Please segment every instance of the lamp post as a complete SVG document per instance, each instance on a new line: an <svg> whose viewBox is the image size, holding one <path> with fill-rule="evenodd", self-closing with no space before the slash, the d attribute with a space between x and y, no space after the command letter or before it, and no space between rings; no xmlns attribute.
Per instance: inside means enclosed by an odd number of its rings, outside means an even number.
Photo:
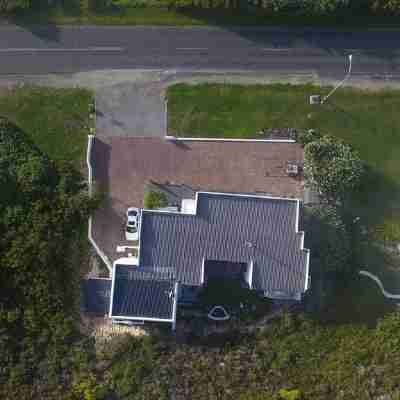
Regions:
<svg viewBox="0 0 400 400"><path fill-rule="evenodd" d="M322 99L321 104L324 104L331 95L340 87L347 81L350 76L352 67L352 54L351 54L348 56L349 60L349 69L344 79L335 87Z"/></svg>

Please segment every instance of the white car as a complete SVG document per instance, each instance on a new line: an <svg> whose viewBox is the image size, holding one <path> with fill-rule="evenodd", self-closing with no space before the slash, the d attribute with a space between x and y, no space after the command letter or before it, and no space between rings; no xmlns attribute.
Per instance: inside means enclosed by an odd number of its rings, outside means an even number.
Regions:
<svg viewBox="0 0 400 400"><path fill-rule="evenodd" d="M126 217L127 215L127 221L125 229L125 236L127 241L137 241L139 237L139 222L138 224L139 216L139 209L137 208L131 207L127 209Z"/></svg>

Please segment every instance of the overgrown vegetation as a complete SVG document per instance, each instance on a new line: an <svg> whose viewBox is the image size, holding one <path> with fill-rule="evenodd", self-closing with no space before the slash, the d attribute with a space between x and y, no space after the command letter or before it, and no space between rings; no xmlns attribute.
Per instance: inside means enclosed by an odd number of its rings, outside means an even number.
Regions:
<svg viewBox="0 0 400 400"><path fill-rule="evenodd" d="M27 22L46 23L76 23L131 24L198 25L212 24L249 25L267 25L279 23L334 24L385 25L390 24L397 25L396 16L400 15L400 3L396 0L250 0L129 0L71 0L67 2L62 0L49 1L45 0L0 0L0 13L12 18L21 23Z"/></svg>
<svg viewBox="0 0 400 400"><path fill-rule="evenodd" d="M149 190L144 193L144 208L149 209L156 209L160 208L165 207L169 204L167 198L165 194L159 191L155 190Z"/></svg>
<svg viewBox="0 0 400 400"><path fill-rule="evenodd" d="M400 362L399 347L400 313L394 313L381 321L375 329L368 329L359 325L323 326L307 317L286 314L279 320L273 322L264 330L254 335L236 335L233 342L230 337L221 337L222 346L191 345L179 344L161 339L148 339L128 338L116 347L110 346L102 358L102 365L110 365L103 370L107 382L121 399L143 399L150 400L169 399L172 393L177 400L207 400L211 399L232 400L275 400L290 399L297 392L299 399L327 400L339 398L372 400L385 395L395 399L400 395L398 383Z"/></svg>
<svg viewBox="0 0 400 400"><path fill-rule="evenodd" d="M0 196L0 397L6 399L25 398L66 398L64 392L79 376L79 368L90 368L89 355L79 353L85 348L90 349L90 343L80 337L78 329L80 246L80 227L86 223L89 214L97 204L96 199L88 199L86 187L81 176L71 164L65 161L53 161L40 151L24 132L5 119L0 119L0 178L3 189ZM78 373L73 378L72 371Z"/></svg>

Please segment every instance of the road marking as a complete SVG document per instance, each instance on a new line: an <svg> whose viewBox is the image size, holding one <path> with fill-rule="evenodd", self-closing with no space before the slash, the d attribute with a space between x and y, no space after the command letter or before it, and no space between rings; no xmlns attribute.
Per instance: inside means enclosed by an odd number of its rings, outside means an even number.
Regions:
<svg viewBox="0 0 400 400"><path fill-rule="evenodd" d="M201 50L208 50L208 48L203 47L200 47L196 48L177 48L177 50L189 51L194 50L192 51Z"/></svg>
<svg viewBox="0 0 400 400"><path fill-rule="evenodd" d="M35 52L121 52L125 49L122 47L98 47L76 48L58 48L53 48L0 48L0 53L12 53Z"/></svg>
<svg viewBox="0 0 400 400"><path fill-rule="evenodd" d="M274 51L278 52L283 51L289 51L294 49L296 48L263 48L264 51Z"/></svg>

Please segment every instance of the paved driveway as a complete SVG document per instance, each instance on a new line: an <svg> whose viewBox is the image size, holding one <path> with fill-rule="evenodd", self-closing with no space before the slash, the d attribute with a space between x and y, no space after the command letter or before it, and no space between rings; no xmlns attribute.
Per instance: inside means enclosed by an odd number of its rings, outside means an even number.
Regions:
<svg viewBox="0 0 400 400"><path fill-rule="evenodd" d="M164 106L163 85L159 82L142 83L134 82L124 82L113 85L101 87L96 90L96 101L97 111L96 126L97 134L104 136L138 136L145 137L164 136L166 131L166 124Z"/></svg>
<svg viewBox="0 0 400 400"><path fill-rule="evenodd" d="M286 165L288 161L303 163L303 151L300 145L293 143L197 142L187 142L171 143L162 138L108 137L97 137L93 149L93 163L95 179L100 184L108 189L108 197L94 217L93 226L93 235L96 241L111 260L117 259L116 246L129 244L124 242L124 226L126 209L130 206L142 207L146 184L151 180L161 183L185 184L203 190L250 193L264 193L292 197L302 197L302 180L286 176Z"/></svg>

